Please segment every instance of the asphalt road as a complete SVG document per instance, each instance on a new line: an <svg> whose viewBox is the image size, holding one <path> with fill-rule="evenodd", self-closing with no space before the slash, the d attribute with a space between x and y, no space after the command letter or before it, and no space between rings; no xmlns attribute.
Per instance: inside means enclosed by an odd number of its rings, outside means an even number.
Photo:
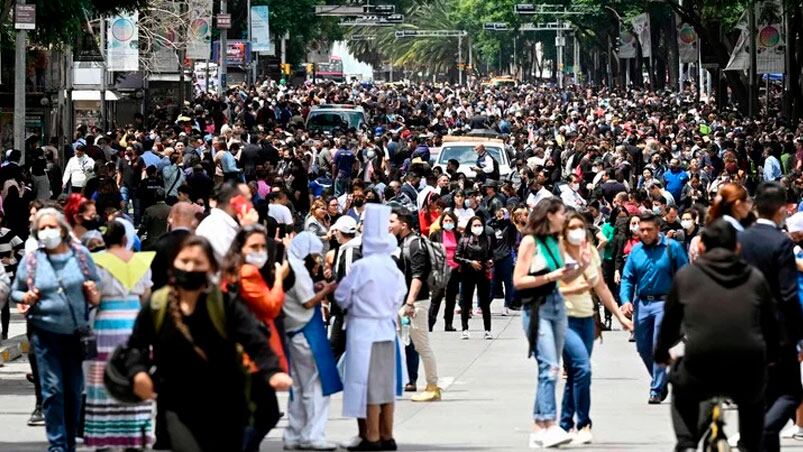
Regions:
<svg viewBox="0 0 803 452"><path fill-rule="evenodd" d="M527 451L537 371L535 360L525 359L526 347L519 315L508 317L493 315L494 341L481 340L481 318L471 319L472 338L467 341L460 340L459 333L444 333L442 323L437 324L432 339L444 391L442 401L430 403L412 403L408 394L396 406L395 435L401 451ZM616 331L605 334L603 342L594 344L592 395L593 444L572 448L592 451L670 451L674 444L668 402L657 406L648 405L648 375L626 333ZM26 422L34 403L33 386L24 379L29 366L23 357L0 368L0 451L40 451L46 448L44 427L27 427ZM327 431L329 441L341 443L356 435L356 422L341 416L341 399L333 397ZM281 434L287 421L283 420L263 444L262 450L272 451L281 450ZM785 440L783 450L803 450L803 442ZM25 330L20 318L14 316L12 334L20 334ZM735 419L731 419L726 431L735 427ZM421 368L419 386L423 387L423 368ZM280 406L286 406L286 396L281 396ZM492 311L497 312L501 309L497 300ZM557 393L562 394L562 381Z"/></svg>

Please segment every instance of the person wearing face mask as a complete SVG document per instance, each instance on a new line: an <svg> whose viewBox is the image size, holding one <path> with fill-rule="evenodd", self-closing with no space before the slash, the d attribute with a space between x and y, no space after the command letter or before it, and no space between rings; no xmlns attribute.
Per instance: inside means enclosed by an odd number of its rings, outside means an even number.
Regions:
<svg viewBox="0 0 803 452"><path fill-rule="evenodd" d="M580 193L580 183L581 179L575 175L569 175L568 183L560 187L562 201L563 201L566 206L576 209L581 209L585 207L587 203L586 201Z"/></svg>
<svg viewBox="0 0 803 452"><path fill-rule="evenodd" d="M327 337L320 304L337 286L336 282L318 284L322 287L317 290L312 278L318 271L318 259L324 247L314 234L304 231L293 238L288 251L288 259L294 282L286 288L285 303L283 309L291 374L293 378L293 396L288 405L288 426L284 433L284 448L288 450L299 448L306 450L335 450L337 446L326 441L325 429L329 408L329 396L341 391L343 387Z"/></svg>
<svg viewBox="0 0 803 452"><path fill-rule="evenodd" d="M441 303L445 297L446 303L444 309L444 332L456 331L453 325L453 320L456 301L460 286L461 274L458 270L459 265L455 260L457 248L461 238L461 233L457 230L458 218L454 212L444 212L441 216L439 221L441 228L437 231L430 234L430 241L443 244L446 252L446 262L452 270L445 289L436 291L432 297L432 301L429 311L429 331L431 332L436 322Z"/></svg>
<svg viewBox="0 0 803 452"><path fill-rule="evenodd" d="M454 260L459 264L463 285L461 293L461 314L462 332L461 339L466 340L470 338L469 327L469 320L475 289L476 289L483 320L484 336L485 340L492 340L490 302L490 274L493 264L493 248L491 237L486 234L485 225L481 217L476 216L469 220L465 235L459 240Z"/></svg>
<svg viewBox="0 0 803 452"><path fill-rule="evenodd" d="M44 208L37 211L32 224L31 234L39 240L39 248L25 256L21 261L12 287L11 298L25 314L31 328L31 345L35 352L39 372L47 436L50 450L75 450L76 425L79 420L84 378L82 367L82 347L78 333L89 329L89 304L96 305L101 300L98 286L100 279L95 265L87 249L72 241L71 228L64 215L54 208Z"/></svg>
<svg viewBox="0 0 803 452"><path fill-rule="evenodd" d="M591 365L590 360L595 338L595 306L591 294L592 289L599 297L606 309L614 314L626 330L632 330L632 323L620 312L612 294L602 276L602 270L600 257L596 249L588 239L588 232L584 216L578 213L569 213L563 233L567 263L578 262L583 253L591 255L591 263L579 277L569 282L559 282L559 290L565 300L568 319L563 355L564 364L567 368L567 379L562 400L560 427L566 431L577 430L572 444L586 444L592 441L590 412L591 392Z"/></svg>
<svg viewBox="0 0 803 452"><path fill-rule="evenodd" d="M464 231L469 219L475 216L475 212L469 205L465 190L457 190L452 197L452 206L448 209L456 215L458 219L457 224L457 229L460 231Z"/></svg>
<svg viewBox="0 0 803 452"><path fill-rule="evenodd" d="M664 173L663 174L662 178L667 191L672 195L675 200L679 200L684 187L689 179L688 173L681 168L680 161L676 158L671 158L669 166L669 170Z"/></svg>
<svg viewBox="0 0 803 452"><path fill-rule="evenodd" d="M124 353L126 357L123 371L132 384L134 394L143 401L158 398L158 404L165 414L167 437L156 440L164 441L170 449L199 451L242 450L250 414L249 404L255 402L244 390L245 384L268 386L274 390L287 390L293 382L281 369L278 358L268 345L266 337L244 303L238 302L222 292L215 282L219 268L211 244L203 237L189 236L180 246L169 270L170 280L168 285L153 293L139 313ZM249 376L246 380L242 354L239 349L249 355ZM154 365L158 371L152 376L150 370Z"/></svg>
<svg viewBox="0 0 803 452"><path fill-rule="evenodd" d="M68 197L67 201L64 208L64 214L71 226L73 235L76 239L81 240L86 232L90 230L97 230L100 226L100 220L94 202L83 197L82 195L74 193Z"/></svg>
<svg viewBox="0 0 803 452"><path fill-rule="evenodd" d="M152 403L122 404L111 397L104 388L103 373L112 351L118 346L126 343L132 332L135 320L143 302L149 298L152 284L150 265L155 252L134 253L126 247L126 227L119 221L111 221L106 225L102 239L107 251L92 254L100 279L100 300L93 324L93 330L100 347L98 356L88 362L86 377L86 409L83 443L88 447L101 448L134 447L145 449L150 441L150 436L142 436L142 431L151 431Z"/></svg>
<svg viewBox="0 0 803 452"><path fill-rule="evenodd" d="M693 209L687 209L682 213L680 222L683 229L684 235L683 243L687 251L690 251L690 246L693 239L695 237L699 234L700 228L697 222L697 211ZM689 261L692 261L691 257Z"/></svg>
<svg viewBox="0 0 803 452"><path fill-rule="evenodd" d="M69 159L66 165L62 179L63 192L68 193L80 193L85 186L87 181L94 175L94 160L85 154L86 144L78 144L75 149L75 155Z"/></svg>
<svg viewBox="0 0 803 452"><path fill-rule="evenodd" d="M240 230L235 237L225 261L223 290L238 294L239 299L245 302L255 319L266 326L268 333L268 344L278 359L282 372L288 372L289 368L284 346L282 332L277 328L276 319L281 314L284 302L284 281L289 272L289 265L286 260L282 265L275 261L276 245L273 244L274 257L269 254L269 241L274 239L268 238L266 229L260 225L251 225ZM260 385L252 388L255 392L252 396L267 403L257 404L254 422L255 433L250 437L246 450L257 450L262 440L278 421L278 403L274 392L265 386ZM272 274L272 284L267 284Z"/></svg>

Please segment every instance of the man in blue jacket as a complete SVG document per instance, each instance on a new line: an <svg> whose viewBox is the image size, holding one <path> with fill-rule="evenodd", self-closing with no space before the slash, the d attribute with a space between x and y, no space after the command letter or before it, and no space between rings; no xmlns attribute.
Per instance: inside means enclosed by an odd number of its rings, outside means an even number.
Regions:
<svg viewBox="0 0 803 452"><path fill-rule="evenodd" d="M648 403L659 404L667 397L667 378L666 369L654 361L654 348L664 315L664 305L671 287L673 277L678 270L688 263L687 257L682 245L660 233L660 218L652 213L645 213L640 216L639 233L641 242L634 246L626 262L621 280L620 295L623 314L630 316L635 312L636 322L635 335L637 350L652 378Z"/></svg>
<svg viewBox="0 0 803 452"><path fill-rule="evenodd" d="M676 201L680 201L683 188L689 179L688 173L681 168L679 160L673 157L670 161L669 170L664 173L663 176L664 183L666 190L670 192Z"/></svg>

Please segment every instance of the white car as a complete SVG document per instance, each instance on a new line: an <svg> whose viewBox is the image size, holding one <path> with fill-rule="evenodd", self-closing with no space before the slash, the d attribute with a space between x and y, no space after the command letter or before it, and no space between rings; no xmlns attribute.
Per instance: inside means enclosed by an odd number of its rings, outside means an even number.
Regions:
<svg viewBox="0 0 803 452"><path fill-rule="evenodd" d="M471 167L476 167L477 161L477 155L474 149L477 144L483 144L486 150L499 164L500 179L506 179L512 171L508 154L505 150L505 146L503 140L461 136L448 136L443 138L443 143L435 160L434 166L439 167L445 172L449 159L456 159L459 163L458 172L465 174L467 178L472 179L476 177L476 173Z"/></svg>

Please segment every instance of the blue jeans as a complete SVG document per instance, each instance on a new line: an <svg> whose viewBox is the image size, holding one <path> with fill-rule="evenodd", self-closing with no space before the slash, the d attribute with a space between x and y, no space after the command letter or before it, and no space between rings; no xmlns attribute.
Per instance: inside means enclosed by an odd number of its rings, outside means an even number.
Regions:
<svg viewBox="0 0 803 452"><path fill-rule="evenodd" d="M351 178L338 176L335 180L334 185L334 196L337 197L343 194L348 192L350 190Z"/></svg>
<svg viewBox="0 0 803 452"><path fill-rule="evenodd" d="M48 452L62 452L75 451L76 430L79 421L84 380L80 357L80 344L77 336L58 334L36 329L32 333L32 345L36 355L43 401L42 407L46 425L46 433L49 444Z"/></svg>
<svg viewBox="0 0 803 452"><path fill-rule="evenodd" d="M405 346L405 352L406 364L408 375L409 383L415 385L417 381L420 358L418 353L415 348L412 339L409 345Z"/></svg>
<svg viewBox="0 0 803 452"><path fill-rule="evenodd" d="M538 379L533 416L535 421L553 421L557 419L556 384L560 370L560 359L564 343L567 326L567 319L564 300L557 290L546 298L546 301L539 307L538 336L536 347L536 359L538 363ZM522 317L525 334L529 331L530 314L528 309L522 309Z"/></svg>
<svg viewBox="0 0 803 452"><path fill-rule="evenodd" d="M564 430L569 431L575 427L575 415L576 417L576 426L578 430L590 425L591 371L590 357L592 352L595 333L594 317L579 318L575 317L569 317L563 354L564 363L568 374L562 402L560 425Z"/></svg>
<svg viewBox="0 0 803 452"><path fill-rule="evenodd" d="M664 301L653 301L639 300L635 308L636 314L635 331L635 335L637 350L652 378L650 389L650 395L660 395L665 390L667 383L667 373L666 368L654 362L654 349L662 322L664 314Z"/></svg>
<svg viewBox="0 0 803 452"><path fill-rule="evenodd" d="M491 286L491 291L492 299L499 286L504 286L504 306L510 308L512 303L514 291L512 280L514 264L513 256L511 254L500 260L494 261L493 274L493 278Z"/></svg>

